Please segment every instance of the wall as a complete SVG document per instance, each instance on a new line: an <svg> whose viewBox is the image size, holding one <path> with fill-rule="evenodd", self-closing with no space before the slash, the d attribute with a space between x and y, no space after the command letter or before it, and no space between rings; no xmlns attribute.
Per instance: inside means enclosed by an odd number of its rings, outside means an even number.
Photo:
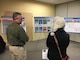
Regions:
<svg viewBox="0 0 80 60"><path fill-rule="evenodd" d="M33 1L30 1L26 0L28 1L24 0L4 0L6 1L2 0L0 2L0 8L1 6L0 11L0 16L3 16L4 15L6 11L16 11L21 12L32 13L33 15L34 16L55 16L55 6L54 5L42 3ZM34 33L34 18L32 20L33 25L32 30L33 28L33 40L37 40L46 38L47 37L47 33ZM0 25L0 35L2 35L5 41L7 41L6 36L6 35L1 33L1 22Z"/></svg>
<svg viewBox="0 0 80 60"><path fill-rule="evenodd" d="M67 3L64 4L56 5L56 16L69 17L80 17L80 1L76 1ZM73 41L80 42L80 34L70 34L70 39Z"/></svg>

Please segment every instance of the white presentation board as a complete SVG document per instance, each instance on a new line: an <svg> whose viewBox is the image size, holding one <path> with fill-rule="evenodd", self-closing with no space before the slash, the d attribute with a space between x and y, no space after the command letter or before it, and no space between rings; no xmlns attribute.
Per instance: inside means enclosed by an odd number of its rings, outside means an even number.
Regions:
<svg viewBox="0 0 80 60"><path fill-rule="evenodd" d="M65 29L64 30L69 33L80 33L80 18L65 18Z"/></svg>

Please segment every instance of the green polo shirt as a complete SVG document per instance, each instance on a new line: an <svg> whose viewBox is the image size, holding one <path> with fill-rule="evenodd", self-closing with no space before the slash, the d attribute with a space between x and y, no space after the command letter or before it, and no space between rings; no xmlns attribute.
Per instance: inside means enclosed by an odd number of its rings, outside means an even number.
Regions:
<svg viewBox="0 0 80 60"><path fill-rule="evenodd" d="M6 31L8 43L11 45L23 45L27 42L29 38L26 33L24 29L19 25L15 23L13 23L7 27Z"/></svg>

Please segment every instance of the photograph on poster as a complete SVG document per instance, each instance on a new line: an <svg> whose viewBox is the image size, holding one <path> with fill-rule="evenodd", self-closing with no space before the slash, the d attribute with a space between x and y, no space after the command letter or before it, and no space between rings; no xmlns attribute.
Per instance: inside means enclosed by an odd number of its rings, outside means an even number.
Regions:
<svg viewBox="0 0 80 60"><path fill-rule="evenodd" d="M39 19L39 24L42 24L43 20L41 19Z"/></svg>
<svg viewBox="0 0 80 60"><path fill-rule="evenodd" d="M51 27L49 25L48 30L49 31L51 31Z"/></svg>
<svg viewBox="0 0 80 60"><path fill-rule="evenodd" d="M35 26L35 31L38 32L39 31L37 26L36 28Z"/></svg>
<svg viewBox="0 0 80 60"><path fill-rule="evenodd" d="M47 32L47 27L45 26L43 26L43 32Z"/></svg>
<svg viewBox="0 0 80 60"><path fill-rule="evenodd" d="M35 24L38 24L38 20L35 20Z"/></svg>
<svg viewBox="0 0 80 60"><path fill-rule="evenodd" d="M47 19L43 19L43 24L47 24Z"/></svg>
<svg viewBox="0 0 80 60"><path fill-rule="evenodd" d="M39 27L39 32L42 32L42 27Z"/></svg>

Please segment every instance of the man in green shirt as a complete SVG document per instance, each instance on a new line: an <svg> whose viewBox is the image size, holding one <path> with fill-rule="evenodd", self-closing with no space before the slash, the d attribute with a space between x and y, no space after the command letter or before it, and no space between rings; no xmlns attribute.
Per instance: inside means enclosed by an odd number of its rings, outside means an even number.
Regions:
<svg viewBox="0 0 80 60"><path fill-rule="evenodd" d="M25 31L20 25L22 21L22 17L23 18L21 13L17 12L14 12L12 17L13 19L13 23L7 27L6 33L7 35L7 39L10 46L9 45L9 49L10 51L12 56L12 60L26 60L26 52L25 47L24 47L26 43L29 39L29 38Z"/></svg>

